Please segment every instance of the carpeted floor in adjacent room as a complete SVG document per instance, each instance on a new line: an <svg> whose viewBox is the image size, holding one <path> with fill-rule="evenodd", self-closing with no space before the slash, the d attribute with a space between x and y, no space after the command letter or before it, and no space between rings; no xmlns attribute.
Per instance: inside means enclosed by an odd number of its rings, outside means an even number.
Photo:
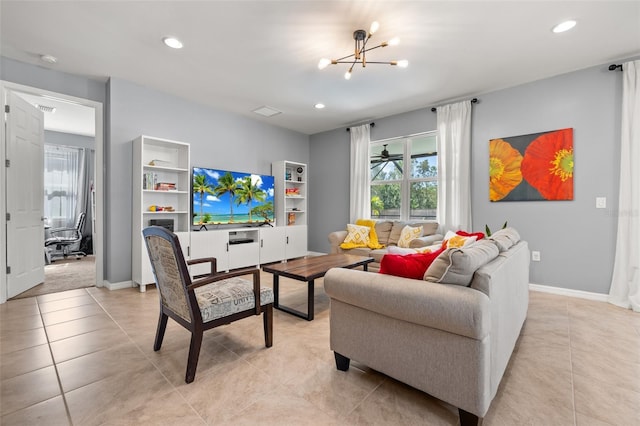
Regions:
<svg viewBox="0 0 640 426"><path fill-rule="evenodd" d="M87 256L78 258L72 257L56 260L49 265L45 265L45 282L17 295L12 299L17 299L82 288L95 286L95 258L92 254Z"/></svg>

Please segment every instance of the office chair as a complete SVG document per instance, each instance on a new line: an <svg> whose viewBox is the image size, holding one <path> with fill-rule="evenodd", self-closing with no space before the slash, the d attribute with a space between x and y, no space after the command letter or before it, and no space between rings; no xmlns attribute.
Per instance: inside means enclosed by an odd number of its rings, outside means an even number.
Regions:
<svg viewBox="0 0 640 426"><path fill-rule="evenodd" d="M86 213L82 212L78 215L74 228L55 228L49 230L49 236L45 241L45 251L47 264L53 262L52 253L54 249L57 253L53 255L65 257L66 258L70 255L75 255L78 260L81 256L86 257L88 254L78 249L83 236L83 231Z"/></svg>

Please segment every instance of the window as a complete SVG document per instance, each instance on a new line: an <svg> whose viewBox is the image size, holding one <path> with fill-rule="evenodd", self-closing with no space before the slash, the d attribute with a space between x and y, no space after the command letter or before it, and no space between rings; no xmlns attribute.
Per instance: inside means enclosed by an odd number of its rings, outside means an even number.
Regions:
<svg viewBox="0 0 640 426"><path fill-rule="evenodd" d="M370 164L371 212L372 218L409 220L422 219L435 219L437 208L437 181L438 163L436 137L435 131L409 137L373 142L370 147Z"/></svg>
<svg viewBox="0 0 640 426"><path fill-rule="evenodd" d="M44 157L45 164L44 179L44 210L48 225L55 228L62 227L74 227L75 215L78 192L78 187L82 150L78 148L45 144Z"/></svg>

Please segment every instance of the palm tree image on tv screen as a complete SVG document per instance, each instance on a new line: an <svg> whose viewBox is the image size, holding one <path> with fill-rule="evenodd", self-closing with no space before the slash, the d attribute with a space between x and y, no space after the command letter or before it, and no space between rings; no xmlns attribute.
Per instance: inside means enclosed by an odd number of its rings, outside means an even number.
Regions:
<svg viewBox="0 0 640 426"><path fill-rule="evenodd" d="M193 194L193 219L192 224L202 227L208 225L233 224L259 224L270 223L274 221L274 180L273 176L194 167L193 172L192 190Z"/></svg>

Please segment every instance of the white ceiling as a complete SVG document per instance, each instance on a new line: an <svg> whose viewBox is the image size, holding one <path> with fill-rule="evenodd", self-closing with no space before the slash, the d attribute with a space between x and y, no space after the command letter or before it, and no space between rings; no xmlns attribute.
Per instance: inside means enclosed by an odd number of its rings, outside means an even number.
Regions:
<svg viewBox="0 0 640 426"><path fill-rule="evenodd" d="M640 1L466 1L322 1L306 0L218 1L0 1L1 55L35 65L103 80L116 77L299 132L311 134L458 99L466 98L559 74L640 55ZM374 19L380 22L380 29L370 41L376 44L397 35L402 44L370 52L369 60L409 59L408 69L373 64L355 69L351 81L343 80L347 65L335 65L321 71L317 67L319 58L345 56L353 50L352 32L357 29L367 29ZM550 28L569 17L579 22L569 33L553 34ZM168 49L160 40L169 34L180 38L186 47L180 50ZM268 119L250 112L265 105L283 112ZM46 64L39 59L43 53L58 57L57 64ZM323 111L313 108L318 101L327 105Z"/></svg>
<svg viewBox="0 0 640 426"><path fill-rule="evenodd" d="M95 137L95 110L92 108L62 99L23 93L17 94L36 107L40 106L44 106L43 112L44 118L44 128L48 130L66 133L78 134L86 136ZM48 111L49 108L54 108L54 111Z"/></svg>

